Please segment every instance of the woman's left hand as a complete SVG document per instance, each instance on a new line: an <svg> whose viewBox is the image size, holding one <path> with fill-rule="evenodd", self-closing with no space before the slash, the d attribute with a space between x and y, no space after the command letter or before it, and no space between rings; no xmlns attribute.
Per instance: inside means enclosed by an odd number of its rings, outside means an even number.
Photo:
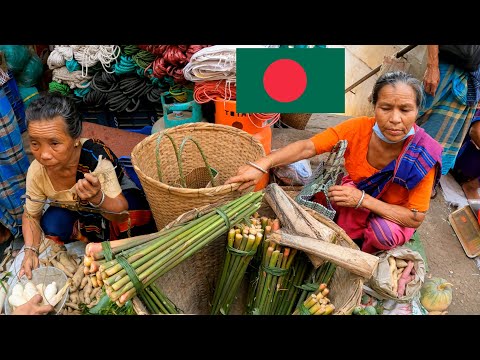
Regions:
<svg viewBox="0 0 480 360"><path fill-rule="evenodd" d="M99 180L96 176L89 173L84 173L84 178L79 180L78 181L75 186L78 197L82 200L86 201L90 201L94 203L98 203L101 199L101 184Z"/></svg>
<svg viewBox="0 0 480 360"><path fill-rule="evenodd" d="M331 202L335 202L338 206L349 207L356 207L362 196L362 191L352 186L348 186L334 185L329 188L328 193L329 199Z"/></svg>

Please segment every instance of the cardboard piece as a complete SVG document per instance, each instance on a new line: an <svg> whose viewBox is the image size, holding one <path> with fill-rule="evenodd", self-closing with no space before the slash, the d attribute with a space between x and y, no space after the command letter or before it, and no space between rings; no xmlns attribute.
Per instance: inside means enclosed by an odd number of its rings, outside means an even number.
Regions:
<svg viewBox="0 0 480 360"><path fill-rule="evenodd" d="M470 206L466 206L455 211L449 215L449 221L459 240L467 256L473 258L480 255L480 226L476 217Z"/></svg>

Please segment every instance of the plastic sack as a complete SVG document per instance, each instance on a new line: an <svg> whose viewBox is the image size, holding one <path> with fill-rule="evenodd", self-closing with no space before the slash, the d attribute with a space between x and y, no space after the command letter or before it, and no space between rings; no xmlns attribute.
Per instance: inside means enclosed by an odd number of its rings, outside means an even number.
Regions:
<svg viewBox="0 0 480 360"><path fill-rule="evenodd" d="M23 45L0 45L0 51L4 53L7 64L8 69L12 70L14 74L21 72L30 59L31 54L27 47Z"/></svg>
<svg viewBox="0 0 480 360"><path fill-rule="evenodd" d="M35 87L26 87L18 86L18 90L24 104L25 108L28 107L29 103L38 97L39 97L39 92L37 88Z"/></svg>
<svg viewBox="0 0 480 360"><path fill-rule="evenodd" d="M419 253L404 246L402 246L380 253L376 254L380 259L376 270L372 278L368 281L367 286L368 286L375 291L379 298L384 299L392 299L399 303L411 301L419 292L424 282L425 272L425 267L423 259ZM414 262L413 268L415 273L413 280L407 283L404 296L399 297L394 288L395 284L392 283L390 265L388 259L392 257L408 262L410 260Z"/></svg>
<svg viewBox="0 0 480 360"><path fill-rule="evenodd" d="M283 166L278 166L273 168L272 170L275 176L281 180L285 185L298 186L302 186L307 184L309 179L312 175L312 171L309 160L305 159Z"/></svg>
<svg viewBox="0 0 480 360"><path fill-rule="evenodd" d="M43 71L43 64L39 56L35 54L33 54L28 61L21 72L16 76L17 83L22 86L27 87L31 87L37 84L38 81L42 75Z"/></svg>

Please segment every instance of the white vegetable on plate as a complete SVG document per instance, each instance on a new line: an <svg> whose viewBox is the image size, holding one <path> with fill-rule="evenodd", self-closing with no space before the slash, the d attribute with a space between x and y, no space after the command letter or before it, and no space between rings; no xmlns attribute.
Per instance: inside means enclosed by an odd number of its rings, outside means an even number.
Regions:
<svg viewBox="0 0 480 360"><path fill-rule="evenodd" d="M0 313L1 315L3 310L4 304L4 303L6 296L6 292L5 290L6 289L8 292L8 285L6 282L2 282L2 284L0 284ZM4 286L6 288L4 289Z"/></svg>
<svg viewBox="0 0 480 360"><path fill-rule="evenodd" d="M51 303L51 299L54 297L57 292L57 285L55 281L51 282L53 283L48 284L45 288L44 296L45 300L49 303Z"/></svg>
<svg viewBox="0 0 480 360"><path fill-rule="evenodd" d="M17 307L27 302L23 296L15 295L17 294L13 294L8 297L9 304L13 307Z"/></svg>
<svg viewBox="0 0 480 360"><path fill-rule="evenodd" d="M16 283L12 289L11 294L12 295L17 295L23 297L24 288L22 284L21 283Z"/></svg>
<svg viewBox="0 0 480 360"><path fill-rule="evenodd" d="M30 281L28 281L25 285L24 287L23 296L24 297L26 301L28 301L34 296L39 293L35 285Z"/></svg>

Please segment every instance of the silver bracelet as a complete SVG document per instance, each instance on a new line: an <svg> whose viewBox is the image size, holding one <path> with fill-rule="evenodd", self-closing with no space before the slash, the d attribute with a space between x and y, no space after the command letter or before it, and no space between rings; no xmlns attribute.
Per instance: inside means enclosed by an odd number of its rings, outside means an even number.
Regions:
<svg viewBox="0 0 480 360"><path fill-rule="evenodd" d="M36 248L32 246L24 245L24 250L30 250L34 252L38 257L39 254L39 250Z"/></svg>
<svg viewBox="0 0 480 360"><path fill-rule="evenodd" d="M269 172L256 164L252 162L248 161L247 164L266 174Z"/></svg>
<svg viewBox="0 0 480 360"><path fill-rule="evenodd" d="M360 199L358 203L355 208L356 209L358 209L361 205L363 201L365 195L365 191L363 190L362 189L362 194Z"/></svg>
<svg viewBox="0 0 480 360"><path fill-rule="evenodd" d="M93 204L93 203L89 201L89 203L92 207L96 208L100 208L103 204L105 200L105 194L101 188L100 192L101 190L102 196L101 201L97 204Z"/></svg>

